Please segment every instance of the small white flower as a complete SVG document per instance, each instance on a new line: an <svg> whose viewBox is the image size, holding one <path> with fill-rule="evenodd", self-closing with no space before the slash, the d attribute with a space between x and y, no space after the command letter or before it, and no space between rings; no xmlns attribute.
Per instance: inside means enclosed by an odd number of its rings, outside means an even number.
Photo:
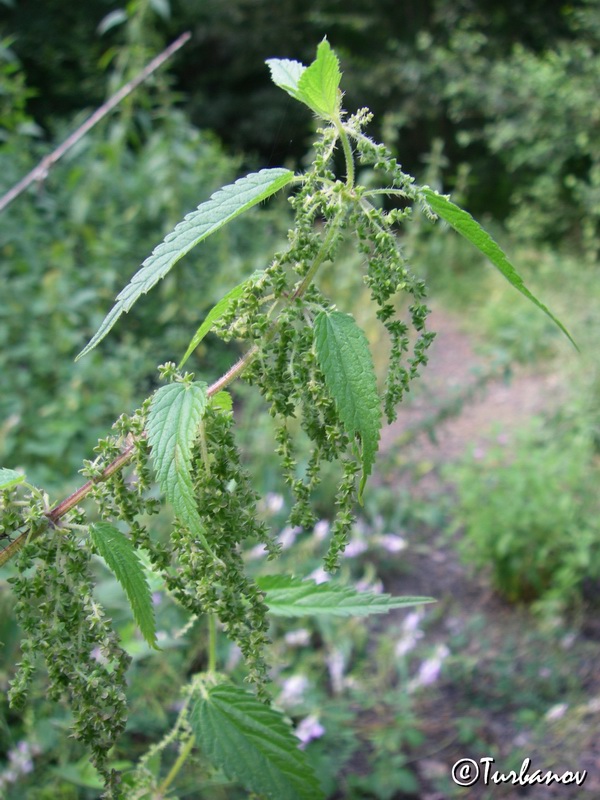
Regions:
<svg viewBox="0 0 600 800"><path fill-rule="evenodd" d="M246 553L246 557L251 561L258 560L266 556L267 552L265 545L261 543L252 548Z"/></svg>
<svg viewBox="0 0 600 800"><path fill-rule="evenodd" d="M280 533L278 537L278 541L281 545L283 550L289 549L294 543L297 534L301 532L302 528L298 527L299 526L293 527L286 526Z"/></svg>
<svg viewBox="0 0 600 800"><path fill-rule="evenodd" d="M588 712L593 713L600 713L600 697L596 697L591 700L586 704L586 708Z"/></svg>
<svg viewBox="0 0 600 800"><path fill-rule="evenodd" d="M555 705L549 709L545 715L545 719L549 721L557 720L562 718L565 714L568 709L568 703L561 703Z"/></svg>
<svg viewBox="0 0 600 800"><path fill-rule="evenodd" d="M284 497L280 494L270 492L265 495L264 500L264 505L266 509L269 513L274 515L281 511L284 505Z"/></svg>
<svg viewBox="0 0 600 800"><path fill-rule="evenodd" d="M570 649L577 640L577 636L574 632L570 632L563 637L561 641L561 647L564 649Z"/></svg>
<svg viewBox="0 0 600 800"><path fill-rule="evenodd" d="M395 648L395 657L400 658L406 656L409 652L415 648L418 642L423 636L423 632L419 629L419 625L424 613L421 609L408 614L403 623L401 630L401 637L397 642Z"/></svg>
<svg viewBox="0 0 600 800"><path fill-rule="evenodd" d="M294 706L299 704L303 700L304 694L309 685L308 678L303 675L293 675L283 681L282 690L278 698L278 704L284 707Z"/></svg>
<svg viewBox="0 0 600 800"><path fill-rule="evenodd" d="M108 663L108 658L105 656L100 647L94 647L90 653L91 658L98 663L104 666Z"/></svg>
<svg viewBox="0 0 600 800"><path fill-rule="evenodd" d="M300 749L304 749L310 741L320 738L325 734L325 728L321 725L317 716L315 715L309 715L299 723L295 730L295 735L301 741Z"/></svg>
<svg viewBox="0 0 600 800"><path fill-rule="evenodd" d="M285 634L285 643L292 647L298 647L310 645L310 632L306 629L296 629L298 630L290 631Z"/></svg>
<svg viewBox="0 0 600 800"><path fill-rule="evenodd" d="M373 581L366 578L356 582L355 587L358 592L370 592L376 594L383 594L383 584L381 580L377 580Z"/></svg>
<svg viewBox="0 0 600 800"><path fill-rule="evenodd" d="M344 675L346 663L346 659L341 650L334 650L325 658L328 669L333 690L335 694L341 693L344 687Z"/></svg>
<svg viewBox="0 0 600 800"><path fill-rule="evenodd" d="M350 558L355 557L363 553L367 550L367 544L363 540L357 539L352 539L348 544L345 549L343 554L345 558Z"/></svg>
<svg viewBox="0 0 600 800"><path fill-rule="evenodd" d="M433 656L427 659L421 664L417 675L409 684L408 691L411 692L418 688L429 686L433 684L438 680L444 660L449 656L450 652L448 648L444 645L438 645Z"/></svg>
<svg viewBox="0 0 600 800"><path fill-rule="evenodd" d="M393 534L382 534L375 539L376 543L388 552L393 553L401 552L403 550L407 547L406 541L400 536Z"/></svg>
<svg viewBox="0 0 600 800"><path fill-rule="evenodd" d="M314 580L318 584L320 584L329 581L331 577L329 573L326 572L324 568L320 566L311 573L307 578Z"/></svg>
<svg viewBox="0 0 600 800"><path fill-rule="evenodd" d="M239 663L242 659L242 654L241 650L237 644L231 644L230 646L228 655L226 663L226 672L230 674Z"/></svg>
<svg viewBox="0 0 600 800"><path fill-rule="evenodd" d="M315 537L318 541L322 541L328 534L330 529L329 521L325 520L320 520L315 524L313 532Z"/></svg>

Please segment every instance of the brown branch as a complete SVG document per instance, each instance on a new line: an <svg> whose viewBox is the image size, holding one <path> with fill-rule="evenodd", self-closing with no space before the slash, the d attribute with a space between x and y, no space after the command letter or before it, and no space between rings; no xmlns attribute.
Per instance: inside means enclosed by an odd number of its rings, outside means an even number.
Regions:
<svg viewBox="0 0 600 800"><path fill-rule="evenodd" d="M191 38L191 34L187 31L156 57L136 76L122 87L107 101L99 108L73 133L57 148L50 154L44 157L39 164L5 194L0 199L0 212L3 210L35 181L40 181L45 179L50 168L94 126L108 114L126 97L142 83Z"/></svg>
<svg viewBox="0 0 600 800"><path fill-rule="evenodd" d="M125 466L130 460L134 450L134 444L130 444L122 451L120 455L107 465L99 476L88 481L45 514L53 527L72 509L80 503L91 491L95 485L106 480ZM258 346L255 345L243 356L223 375L208 388L207 393L209 397L222 390L240 375L253 359L258 351ZM0 551L0 568L21 550L31 532L26 531L21 534L4 549Z"/></svg>

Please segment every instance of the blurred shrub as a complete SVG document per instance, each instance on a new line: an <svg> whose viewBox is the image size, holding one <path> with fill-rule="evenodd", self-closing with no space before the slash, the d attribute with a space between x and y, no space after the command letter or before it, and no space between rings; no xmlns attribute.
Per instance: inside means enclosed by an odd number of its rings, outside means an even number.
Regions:
<svg viewBox="0 0 600 800"><path fill-rule="evenodd" d="M581 2L562 9L563 27L535 44L517 35L509 47L488 31L481 12L473 10L456 20L448 9L439 17L440 27L428 26L415 39L414 50L397 44L397 57L387 69L395 86L403 84L408 96L389 109L387 129L403 141L429 117L430 125L441 116L449 126L444 135L451 164L460 157L473 166L468 194L469 204L475 212L482 205L498 217L508 216L510 228L522 238L558 242L568 236L595 253L600 225L600 113L596 98L600 72L600 63L596 55L600 39L600 19L596 2ZM445 181L452 184L452 169Z"/></svg>
<svg viewBox="0 0 600 800"><path fill-rule="evenodd" d="M477 567L490 569L494 585L509 601L541 601L541 607L563 610L582 601L584 586L594 585L600 593L600 521L597 488L600 473L591 429L579 419L575 425L558 419L554 424L540 425L522 433L511 448L494 447L482 457L474 457L451 469L458 496L455 527L465 527L458 545L464 560Z"/></svg>
<svg viewBox="0 0 600 800"><path fill-rule="evenodd" d="M139 404L155 380L157 363L178 359L209 307L228 289L263 263L263 241L284 227L286 212L258 210L263 222L258 226L250 216L206 242L196 255L186 258L160 286L120 323L109 343L76 365L73 360L112 305L115 296L166 232L221 184L233 181L241 172L239 160L226 155L213 136L196 130L181 113L171 107L145 112L146 130L140 130L138 147L127 144L127 132L119 118L93 132L62 160L41 184L12 203L0 217L0 232L3 288L0 309L0 463L14 467L26 464L32 481L55 486L73 477L99 436L103 436L115 417ZM0 173L5 191L36 163L41 148L16 134L6 138L0 150ZM208 355L199 369L206 380L231 362L222 347L211 344L198 352ZM57 140L64 138L68 126L56 122Z"/></svg>

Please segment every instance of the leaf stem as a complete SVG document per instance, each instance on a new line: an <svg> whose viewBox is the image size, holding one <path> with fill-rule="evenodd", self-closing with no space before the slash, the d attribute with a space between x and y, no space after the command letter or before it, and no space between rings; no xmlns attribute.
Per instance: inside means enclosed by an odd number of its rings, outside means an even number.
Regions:
<svg viewBox="0 0 600 800"><path fill-rule="evenodd" d="M216 671L216 660L217 638L216 619L214 614L210 614L208 617L209 641L208 666L208 672L213 675Z"/></svg>
<svg viewBox="0 0 600 800"><path fill-rule="evenodd" d="M179 755L165 779L159 786L157 795L155 796L156 800L163 798L166 792L177 776L191 752L195 743L195 739L193 735L191 735L180 751Z"/></svg>
<svg viewBox="0 0 600 800"><path fill-rule="evenodd" d="M346 184L351 190L354 186L355 176L354 159L350 143L349 138L339 118L335 120L335 125L341 141L346 164Z"/></svg>
<svg viewBox="0 0 600 800"><path fill-rule="evenodd" d="M303 280L291 297L292 301L296 300L305 293L319 268L326 259L337 234L341 223L342 212L339 212L337 216L331 221L328 232L312 264Z"/></svg>

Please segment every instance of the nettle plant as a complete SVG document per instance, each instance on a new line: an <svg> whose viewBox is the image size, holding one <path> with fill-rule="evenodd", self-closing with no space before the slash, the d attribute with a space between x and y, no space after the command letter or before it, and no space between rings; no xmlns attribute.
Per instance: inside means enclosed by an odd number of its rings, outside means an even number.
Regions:
<svg viewBox="0 0 600 800"><path fill-rule="evenodd" d="M375 460L383 417L391 422L435 335L426 329L425 285L410 272L395 232L416 205L432 220L441 217L487 256L513 285L563 327L526 287L500 248L469 214L405 173L384 145L376 143L363 132L372 115L365 108L350 116L342 109L338 58L324 39L311 66L288 60L268 60L273 82L310 109L321 122L312 166L302 175L279 167L250 174L223 188L185 217L143 263L79 358L97 346L121 317L197 244L247 210L288 186L295 218L287 249L274 255L270 264L227 293L205 317L179 364L167 363L158 368L164 384L134 414L118 418L112 434L98 443L94 460L84 462L85 485L53 506L45 492L27 483L25 476L11 469L1 469L0 567L15 558L15 571L10 580L22 634L21 657L9 693L11 705L21 707L39 660L45 661L51 700L68 699L73 713L73 734L90 749L92 762L105 780L105 798L165 798L181 766L195 747L232 781L261 796L313 800L323 796L319 783L285 716L269 702L268 659L270 616L365 615L426 602L431 599L368 594L332 581L323 584L280 573L254 579L246 571L244 548L263 543L267 559L277 560L279 545L257 513L258 498L236 445L230 385L238 378L258 388L276 424L277 455L294 499L288 523L310 531L317 520L310 504L325 462L338 462L341 469L325 569L335 572ZM162 579L165 591L194 618L208 619L208 666L183 689L184 704L173 729L131 771L121 775L111 767L110 751L127 724L126 675L130 659L94 593L92 558L99 555L123 586L141 634L152 647L158 647L147 568ZM367 338L350 314L337 308L319 289L318 276L335 259L342 242L352 237L364 259L364 281L392 342L384 391L379 393ZM182 370L207 332L245 344L245 354L212 386ZM216 669L218 630L241 648L250 688L238 686ZM153 534L148 522L165 501L175 515L168 540ZM356 183L356 164L378 174L382 188L368 188ZM160 754L175 742L180 753L166 776L161 775ZM310 456L304 471L298 467L298 429L310 442ZM344 180L334 173L334 154L341 147L345 164ZM398 316L398 298L409 295L408 322ZM399 198L402 209L382 210L381 196ZM161 490L162 502L151 492L154 478Z"/></svg>

